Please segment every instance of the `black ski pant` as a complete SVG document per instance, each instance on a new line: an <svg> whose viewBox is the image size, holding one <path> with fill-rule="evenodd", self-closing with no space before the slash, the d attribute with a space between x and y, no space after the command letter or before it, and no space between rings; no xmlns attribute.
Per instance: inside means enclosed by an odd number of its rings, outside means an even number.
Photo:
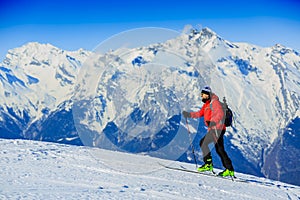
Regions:
<svg viewBox="0 0 300 200"><path fill-rule="evenodd" d="M232 163L225 150L224 146L224 142L223 137L225 133L225 130L221 130L211 129L211 130L207 132L207 133L200 141L200 146L202 151L203 157L203 161L207 164L208 164L212 163L212 159L210 150L208 145L211 143L213 143L215 144L215 148L217 153L221 159L222 163L225 168L233 171L234 169L232 165Z"/></svg>

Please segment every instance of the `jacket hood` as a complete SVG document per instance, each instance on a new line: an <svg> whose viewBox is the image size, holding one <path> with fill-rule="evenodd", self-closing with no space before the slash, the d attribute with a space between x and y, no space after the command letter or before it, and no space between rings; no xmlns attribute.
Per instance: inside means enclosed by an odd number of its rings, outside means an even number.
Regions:
<svg viewBox="0 0 300 200"><path fill-rule="evenodd" d="M216 94L212 93L211 97L211 101L214 100L219 100L219 98Z"/></svg>

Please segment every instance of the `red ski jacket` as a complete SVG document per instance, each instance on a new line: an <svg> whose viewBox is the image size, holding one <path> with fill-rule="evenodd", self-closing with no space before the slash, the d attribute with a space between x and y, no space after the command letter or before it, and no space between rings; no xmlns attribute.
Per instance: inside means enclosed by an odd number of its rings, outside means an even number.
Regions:
<svg viewBox="0 0 300 200"><path fill-rule="evenodd" d="M206 126L208 126L207 121L214 122L216 123L216 125L211 127L208 127L208 131L213 128L215 128L218 130L226 130L226 127L223 121L224 113L221 104L220 104L218 96L214 94L212 94L211 99L207 101L199 111L195 112L191 112L191 118L199 118L204 116L204 121Z"/></svg>

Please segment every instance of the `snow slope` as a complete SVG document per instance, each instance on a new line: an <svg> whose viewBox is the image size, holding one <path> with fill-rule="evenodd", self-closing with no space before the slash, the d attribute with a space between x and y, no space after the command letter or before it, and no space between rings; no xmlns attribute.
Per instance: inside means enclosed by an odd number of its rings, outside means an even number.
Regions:
<svg viewBox="0 0 300 200"><path fill-rule="evenodd" d="M189 173L170 170L161 167L158 163L163 163L174 166L181 166L191 169L195 169L195 165L154 158L143 155L137 155L117 152L88 147L71 146L53 143L24 140L12 140L0 139L0 164L1 168L0 189L0 199L109 199L176 199L180 200L185 199L234 199L238 200L243 199L255 200L262 199L288 199L295 200L300 198L300 187L266 179L238 173L236 175L240 177L253 180L253 183L240 183L213 177Z"/></svg>

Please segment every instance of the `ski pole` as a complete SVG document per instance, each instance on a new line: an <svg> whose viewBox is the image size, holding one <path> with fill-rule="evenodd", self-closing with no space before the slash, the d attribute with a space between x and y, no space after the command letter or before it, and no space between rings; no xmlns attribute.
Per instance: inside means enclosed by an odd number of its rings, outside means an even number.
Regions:
<svg viewBox="0 0 300 200"><path fill-rule="evenodd" d="M187 117L186 119L186 124L188 132L188 133L190 144L192 148L192 152L196 166L196 170L198 167L198 166L195 154L194 147L192 143L192 140L190 136L190 132Z"/></svg>

